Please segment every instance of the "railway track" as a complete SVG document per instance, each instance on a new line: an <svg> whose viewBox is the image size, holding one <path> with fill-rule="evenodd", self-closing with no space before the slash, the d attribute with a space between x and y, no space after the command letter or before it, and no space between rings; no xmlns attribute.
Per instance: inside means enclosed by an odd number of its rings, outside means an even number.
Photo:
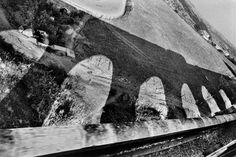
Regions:
<svg viewBox="0 0 236 157"><path fill-rule="evenodd" d="M200 128L192 130L189 130L172 134L143 139L125 142L108 145L91 147L87 148L70 151L67 151L58 153L54 153L41 156L42 157L65 157L90 156L96 157L105 156L118 156L122 157L129 156L144 156L149 154L149 155L154 153L163 151L183 144L183 143L187 143L196 139L206 134L206 132L211 132L216 130L220 127L224 127L229 125L236 124L236 122L229 122L231 123L216 125L218 126L213 126L205 128ZM233 154L236 152L236 148L235 145L231 145L228 150L221 154L222 157L224 157L228 155L229 154ZM217 157L216 155L212 155L208 157Z"/></svg>

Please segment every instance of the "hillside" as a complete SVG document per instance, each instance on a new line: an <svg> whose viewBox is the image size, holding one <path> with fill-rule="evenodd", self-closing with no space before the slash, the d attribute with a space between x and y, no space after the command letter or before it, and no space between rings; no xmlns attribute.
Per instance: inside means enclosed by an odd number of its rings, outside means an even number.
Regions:
<svg viewBox="0 0 236 157"><path fill-rule="evenodd" d="M189 26L179 17L174 12L169 9L167 5L162 2L150 2L158 9L152 9L151 6L149 8L148 2L138 1L135 6L129 17L120 20L106 21L117 27L141 38L170 50L174 51L182 55L186 59L187 63L194 65L213 71L227 75L227 69L225 69L225 65L223 64L221 59L218 59L218 54L212 46L207 43ZM149 12L143 10L144 6ZM132 27L136 25L138 27Z"/></svg>
<svg viewBox="0 0 236 157"><path fill-rule="evenodd" d="M209 29L211 35L213 36L212 39L215 40L215 43L220 43L218 44L225 48L227 49L228 48L232 54L233 55L236 57L236 46L231 43L230 41L225 38L223 34L217 31L214 27L215 26L210 25L205 19L201 17L199 13L194 6L189 0L186 0L186 1L189 5L189 9L190 7L193 11L194 12L198 15L198 18L202 20L208 28L208 31Z"/></svg>
<svg viewBox="0 0 236 157"><path fill-rule="evenodd" d="M235 67L232 63L226 66L227 59L206 41L193 29L191 24L187 23L163 1L149 0L150 1L138 0L134 1L129 13L122 17L110 19L104 18L98 19L80 10L80 4L74 5L75 1L67 0L62 0L59 6L57 2L52 4L42 0L37 6L37 2L27 0L19 2L14 1L14 6L6 1L2 1L1 4L7 19L14 30L5 30L0 32L1 38L0 42L2 58L8 54L4 62L14 68L17 65L31 65L25 70L17 69L10 75L18 79L12 84L8 82L2 85L8 92L3 91L0 112L1 117L0 128L36 126L66 125L100 123L110 123L119 124L124 122L145 121L152 119L181 119L213 116L217 113L226 109L226 98L222 96L221 88L226 93L227 103L232 105L236 103L234 72ZM45 45L37 43L35 37L28 37L17 30L21 25L25 29L32 29L32 33L43 30L48 36L48 41ZM201 23L200 28L205 30L206 26L194 13L187 15L192 23ZM191 10L182 2L183 7ZM14 74L21 71L19 76ZM52 49L59 46L59 50Z"/></svg>
<svg viewBox="0 0 236 157"><path fill-rule="evenodd" d="M186 116L182 105L181 88L185 82L190 88L202 116L209 116L210 112L201 95L202 86L207 86L207 88L216 100L219 107L223 109L221 96L218 93L218 89L221 88L221 81L228 78L224 76L233 76L231 72L221 58L219 53L210 45L206 42L188 25L173 11L162 1L155 1L148 2L139 0L134 2L134 7L127 17L111 20L103 19L106 23L94 18L88 21L81 32L86 38L86 42L81 44L79 49L74 51L82 50L85 55L85 59L94 55L102 54L110 59L114 66L110 93L104 108L104 112L101 117L101 122L114 122L129 121L135 118L134 110L138 95L141 91L141 87L144 82L150 80L154 77L159 77L164 87L166 103L168 110L167 118L183 118ZM51 120L51 123L47 121L47 124L54 125L61 125L60 116L54 111L62 106L55 102L54 110L49 116ZM148 114L152 109L146 106ZM74 97L74 93L69 93L69 97ZM63 0L69 5L70 1ZM75 116L69 115L68 119ZM72 107L75 104L72 99ZM68 123L62 119L63 123ZM154 88L162 88L158 86Z"/></svg>

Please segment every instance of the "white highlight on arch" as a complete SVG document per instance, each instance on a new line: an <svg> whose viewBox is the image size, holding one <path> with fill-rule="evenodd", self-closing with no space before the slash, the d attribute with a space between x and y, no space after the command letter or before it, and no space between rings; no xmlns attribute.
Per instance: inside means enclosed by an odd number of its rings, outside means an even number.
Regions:
<svg viewBox="0 0 236 157"><path fill-rule="evenodd" d="M112 80L113 69L113 65L111 61L107 57L100 55L96 55L98 56L93 56L88 59L85 60L76 65L69 73L69 74L73 76L77 76L81 77L82 81L86 81L82 84L85 88L82 90L80 92L87 104L85 105L90 105L90 110L84 112L88 114L85 116L96 118L91 120L94 124L95 120L98 124L100 122L100 118L102 113L102 108L104 107L110 91ZM98 114L97 116L94 114Z"/></svg>
<svg viewBox="0 0 236 157"><path fill-rule="evenodd" d="M164 87L160 78L158 77L152 77L150 78L140 86L139 96L135 105L136 107L136 113L138 110L142 110L144 108L152 108L160 112L161 119L165 119L167 117L168 109L166 102L166 99L164 91Z"/></svg>
<svg viewBox="0 0 236 157"><path fill-rule="evenodd" d="M62 86L62 92L53 105L52 109L47 119L45 120L44 125L64 125L87 124L96 124L100 123L101 116L103 107L104 107L110 91L112 79L113 69L113 65L111 61L106 57L101 55L97 55L84 60L77 64L69 73L69 77L64 82ZM68 100L70 101L70 114L66 118L61 116L55 111ZM66 84L68 87L68 83L71 87L67 90Z"/></svg>
<svg viewBox="0 0 236 157"><path fill-rule="evenodd" d="M127 1L125 0L61 0L63 1L74 7L79 10L81 10L98 18L104 18L108 19L117 18L123 15L125 12L126 5Z"/></svg>
<svg viewBox="0 0 236 157"><path fill-rule="evenodd" d="M221 89L219 92L223 99L224 100L226 109L230 108L231 107L232 107L231 101L229 99L224 91L224 90Z"/></svg>
<svg viewBox="0 0 236 157"><path fill-rule="evenodd" d="M216 112L219 112L220 110L215 100L212 96L208 91L205 86L201 86L203 87L201 88L203 97L208 104L211 111L211 116L214 116Z"/></svg>
<svg viewBox="0 0 236 157"><path fill-rule="evenodd" d="M182 104L184 109L187 116L187 118L195 118L200 117L200 113L193 95L189 87L186 83L184 83L181 90L181 94Z"/></svg>

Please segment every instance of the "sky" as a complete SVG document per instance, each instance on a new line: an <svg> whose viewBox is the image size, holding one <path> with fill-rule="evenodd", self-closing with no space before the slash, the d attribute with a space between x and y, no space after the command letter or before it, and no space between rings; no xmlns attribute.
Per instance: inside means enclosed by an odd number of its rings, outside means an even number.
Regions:
<svg viewBox="0 0 236 157"><path fill-rule="evenodd" d="M236 46L236 0L190 0L194 5L195 7L204 19L206 20L215 28L226 37L230 42Z"/></svg>

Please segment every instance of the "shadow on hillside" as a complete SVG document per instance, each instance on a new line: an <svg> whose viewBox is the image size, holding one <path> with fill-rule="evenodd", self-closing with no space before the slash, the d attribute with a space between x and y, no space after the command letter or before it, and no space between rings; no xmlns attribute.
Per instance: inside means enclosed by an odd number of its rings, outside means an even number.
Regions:
<svg viewBox="0 0 236 157"><path fill-rule="evenodd" d="M86 42L81 41L80 45L83 49L83 57L77 54L76 63L70 65L71 70L75 64L86 58L99 54L106 56L112 61L114 66L113 73L113 77L110 94L104 109L101 120L102 124L111 122L116 123L130 121L134 121L135 117L135 107L134 105L137 100L140 86L149 78L155 76L159 77L163 82L167 103L169 109L168 118L183 118L186 116L182 107L181 96L181 88L184 83L188 84L193 94L202 117L203 116L210 116L210 110L202 95L201 87L205 86L217 102L220 109L225 109L224 101L218 91L222 89L226 92L232 103L236 103L236 97L234 96L236 91L236 83L231 80L227 77L211 71L186 63L184 57L177 53L163 48L115 27L104 23L97 19L91 19L86 25L82 32L87 38ZM32 107L32 103L41 103L41 99L47 104L45 114L49 111L50 107L55 100L56 90L53 97L49 97L44 93L49 93L53 90L60 87L61 84L66 77L65 71L55 68L46 67L42 65L35 64L23 78L17 84L12 90L9 95L4 98L0 103L0 115L2 122L0 119L0 128L35 126L39 126L43 123L39 119L38 112ZM52 77L51 81L55 83L55 88L51 85L43 85L41 86L35 85L35 82L41 81L46 77ZM38 92L32 97L28 94L32 92L31 85L38 88L34 92ZM48 72L47 75L41 74L40 70ZM8 110L9 105L14 110L13 112ZM127 44L127 40L133 45ZM79 49L74 52L80 53ZM117 34L121 35L122 38L118 37ZM44 84L48 83L46 78ZM126 81L122 81L124 77ZM45 97L41 97L43 93Z"/></svg>
<svg viewBox="0 0 236 157"><path fill-rule="evenodd" d="M205 101L202 96L201 87L205 86L217 102L220 109L225 109L224 103L218 91L221 89L225 90L233 104L236 100L234 96L236 86L232 83L228 77L219 74L199 67L188 64L185 60L184 57L177 53L163 48L115 27L104 23L95 19L89 21L83 32L90 42L94 44L86 49L85 48L86 54L96 55L94 54L102 54L108 57L112 61L114 66L113 73L113 78L110 95L106 104L102 118L102 122L111 122L111 121L117 113L117 117L116 121L132 121L134 116L126 112L128 108L134 115L134 105L138 96L139 88L144 81L151 77L156 76L160 78L164 85L167 103L169 110L168 118L181 118L185 117L185 112L183 111L181 99L181 88L184 83L188 84L193 94L201 114L201 116L210 116L210 110L207 103ZM126 78L130 83L120 81L118 78ZM115 96L115 100L111 98Z"/></svg>

